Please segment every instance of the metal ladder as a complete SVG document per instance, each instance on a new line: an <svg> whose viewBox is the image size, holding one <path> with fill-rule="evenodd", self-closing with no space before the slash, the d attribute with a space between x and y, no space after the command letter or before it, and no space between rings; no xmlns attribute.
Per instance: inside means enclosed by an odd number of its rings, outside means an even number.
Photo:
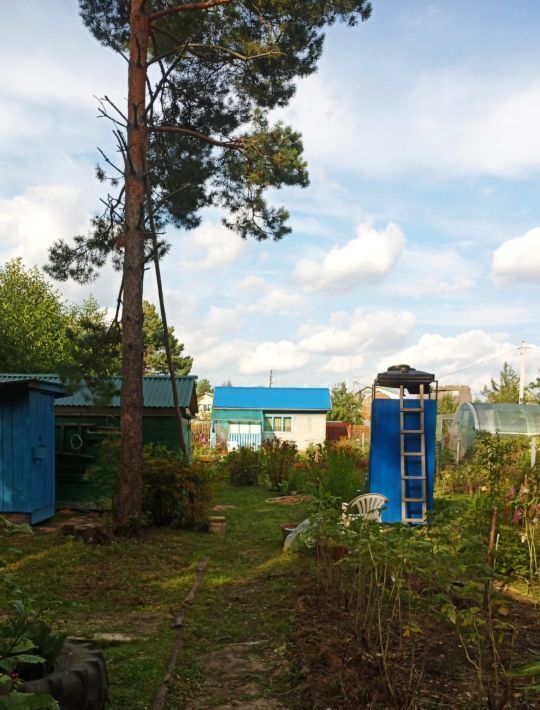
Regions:
<svg viewBox="0 0 540 710"><path fill-rule="evenodd" d="M400 386L400 436L401 458L401 518L403 523L410 523L421 524L426 522L427 503L426 461L424 403L425 397L423 383L419 387L419 400L406 400L417 404L417 406L405 407L404 386ZM415 414L419 421L419 428L407 428L406 419ZM411 497L410 490L415 485L408 482L419 481L421 490L420 497ZM420 451L415 451L408 450L407 441L420 442ZM409 463L417 465L413 476L409 469ZM418 514L418 505L411 506L411 504L421 504L421 515ZM411 511L411 507L417 509Z"/></svg>

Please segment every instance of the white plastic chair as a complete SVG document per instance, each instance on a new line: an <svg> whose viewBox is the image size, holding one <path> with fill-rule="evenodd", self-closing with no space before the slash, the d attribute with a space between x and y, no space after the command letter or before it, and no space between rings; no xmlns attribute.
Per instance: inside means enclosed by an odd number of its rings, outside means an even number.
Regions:
<svg viewBox="0 0 540 710"><path fill-rule="evenodd" d="M381 522L381 511L388 501L386 497L381 494L370 493L357 496L348 503L343 503L342 508L343 512L342 516L343 522L347 525L350 520L356 518L360 518L367 521Z"/></svg>

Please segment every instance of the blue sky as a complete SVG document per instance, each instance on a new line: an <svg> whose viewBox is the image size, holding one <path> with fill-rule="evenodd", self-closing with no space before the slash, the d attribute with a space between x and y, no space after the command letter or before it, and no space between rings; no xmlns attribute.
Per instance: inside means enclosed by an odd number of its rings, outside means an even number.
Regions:
<svg viewBox="0 0 540 710"><path fill-rule="evenodd" d="M311 176L311 187L273 193L270 200L289 209L294 232L279 243L244 243L221 227L219 213L206 212L201 227L193 233L169 233L173 248L163 268L169 315L194 362L194 373L218 384L229 378L234 384L266 384L270 368L278 385L331 385L339 380L369 384L379 369L399 361L436 372L442 383L470 383L477 392L507 359L517 368L519 341L527 341L527 380L537 376L540 363L538 312L540 257L540 48L537 41L540 7L534 0L457 2L416 0L373 0L373 18L356 28L331 27L318 73L300 83L292 105L275 116L302 130ZM6 0L0 7L4 41L0 49L2 65L11 67L0 79L0 262L20 253L28 264L43 264L50 241L85 231L102 189L93 178L98 146L111 150L110 125L97 117L95 96L106 94L121 102L125 94L125 65L117 56L100 46L81 24L75 0ZM92 291L103 305L112 307L119 277L108 271L90 287L59 284L68 299L80 300ZM147 278L146 297L156 301L153 279Z"/></svg>

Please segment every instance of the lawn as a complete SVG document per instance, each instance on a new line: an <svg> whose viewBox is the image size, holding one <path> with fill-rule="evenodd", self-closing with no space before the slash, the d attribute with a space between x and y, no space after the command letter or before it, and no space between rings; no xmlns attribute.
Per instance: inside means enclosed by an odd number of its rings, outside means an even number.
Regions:
<svg viewBox="0 0 540 710"><path fill-rule="evenodd" d="M318 561L313 553L282 554L280 524L302 520L309 512L309 503L282 505L267 502L271 495L264 486L236 487L214 480L216 513L227 517L225 536L166 528L146 528L136 537L119 539L110 544L92 545L58 534L62 514L52 523L36 527L33 535L16 535L9 543L18 549L5 552L7 567L22 588L45 608L56 629L82 637L119 632L130 638L119 643L101 639L110 677L110 709L148 709L165 673L176 634L170 624L195 579L198 562L208 556L208 566L193 604L187 608L178 659L165 706L170 709L203 710L245 701L260 709L363 708L369 697L374 708L487 707L477 693L477 675L456 635L455 615L464 622L483 592L473 575L478 545L472 540L469 554L464 523L472 498L454 495L438 500L439 521L424 529L371 525L362 533L375 557L351 537L350 553L345 559ZM494 607L501 630L507 622L515 629L508 634L516 661L525 660L540 647L538 609L530 595L504 592ZM530 693L516 685L512 707L536 707ZM471 623L481 624L481 615L476 611ZM474 651L475 638L468 636L469 650ZM470 563L461 558L464 553L472 555Z"/></svg>
<svg viewBox="0 0 540 710"><path fill-rule="evenodd" d="M302 569L296 558L281 554L281 523L303 518L306 505L273 505L265 502L270 495L264 487L235 488L219 483L214 504L232 506L218 513L226 516L227 530L224 536L162 528L145 529L138 537L118 540L108 545L89 545L78 540L63 537L47 525L44 532L37 526L33 535L16 535L10 543L19 550L4 555L9 563L6 570L14 574L19 585L41 605L46 607L56 629L78 636L117 632L133 637L133 641L104 647L110 679L110 707L114 710L147 708L164 674L172 644L171 619L194 581L196 563L207 555L209 564L194 604L188 611L183 631L183 644L175 679L169 694L169 708L185 707L188 696L198 693L205 673L200 657L225 643L256 642L258 653L274 658L278 667L284 645L290 634L295 592ZM258 675L260 694L290 692L290 678L272 672L266 689L264 672ZM294 699L288 694L287 707L294 707Z"/></svg>

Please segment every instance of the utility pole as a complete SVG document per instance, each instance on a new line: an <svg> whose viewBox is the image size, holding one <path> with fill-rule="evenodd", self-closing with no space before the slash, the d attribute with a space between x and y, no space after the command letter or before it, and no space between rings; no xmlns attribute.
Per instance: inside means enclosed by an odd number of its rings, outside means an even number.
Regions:
<svg viewBox="0 0 540 710"><path fill-rule="evenodd" d="M524 400L525 376L525 362L526 346L525 341L522 340L519 348L520 354L520 369L519 392L519 404L523 404Z"/></svg>
<svg viewBox="0 0 540 710"><path fill-rule="evenodd" d="M273 384L273 372L271 368L269 375L269 387L271 388Z"/></svg>

